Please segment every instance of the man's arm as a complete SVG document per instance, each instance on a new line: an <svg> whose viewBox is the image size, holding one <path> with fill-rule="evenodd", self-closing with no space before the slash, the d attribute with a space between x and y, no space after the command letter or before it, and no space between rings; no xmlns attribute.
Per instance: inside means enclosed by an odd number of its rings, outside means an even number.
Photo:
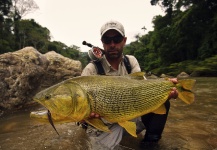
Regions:
<svg viewBox="0 0 217 150"><path fill-rule="evenodd" d="M81 76L85 76L96 75L97 73L95 66L93 63L89 63L83 70L81 74Z"/></svg>
<svg viewBox="0 0 217 150"><path fill-rule="evenodd" d="M131 67L131 73L140 72L141 72L141 69L139 64L137 60L134 56L130 55L126 55L129 59L129 60Z"/></svg>

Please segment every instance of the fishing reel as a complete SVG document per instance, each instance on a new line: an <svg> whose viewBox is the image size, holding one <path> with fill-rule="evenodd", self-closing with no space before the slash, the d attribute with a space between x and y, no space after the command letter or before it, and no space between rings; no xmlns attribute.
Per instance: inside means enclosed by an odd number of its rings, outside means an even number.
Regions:
<svg viewBox="0 0 217 150"><path fill-rule="evenodd" d="M88 52L88 55L90 59L95 61L99 60L103 57L104 53L104 50L98 47L91 45L93 44L88 43L85 41L83 41L82 44L87 46L91 48Z"/></svg>

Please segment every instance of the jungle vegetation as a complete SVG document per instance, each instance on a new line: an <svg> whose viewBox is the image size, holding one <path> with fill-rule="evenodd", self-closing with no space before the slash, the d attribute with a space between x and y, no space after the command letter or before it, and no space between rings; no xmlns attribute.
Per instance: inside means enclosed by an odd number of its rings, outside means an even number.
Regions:
<svg viewBox="0 0 217 150"><path fill-rule="evenodd" d="M154 29L143 36L135 35L137 40L127 45L124 49L124 53L134 55L138 60L143 71L150 71L158 75L164 73L170 75L176 75L181 72L185 72L189 74L193 74L199 76L217 76L217 0L151 0L150 3L155 7L161 7L165 12L165 16L155 16L152 21ZM45 27L43 27L32 19L26 20L21 18L26 14L39 8L33 0L26 1L22 0L0 0L0 54L15 51L27 46L34 46L40 53L45 53L51 50L73 59L80 60L84 67L89 61L87 53L81 52L79 47L75 45L68 46L60 41L51 41L51 32Z"/></svg>

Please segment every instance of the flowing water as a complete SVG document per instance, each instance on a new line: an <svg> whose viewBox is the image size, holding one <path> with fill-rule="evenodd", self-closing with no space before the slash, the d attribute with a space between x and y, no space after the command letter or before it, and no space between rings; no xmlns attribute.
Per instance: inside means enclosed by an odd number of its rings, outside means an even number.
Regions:
<svg viewBox="0 0 217 150"><path fill-rule="evenodd" d="M217 150L217 78L213 78L194 78L197 80L196 85L194 88L195 96L195 102L189 106L179 100L171 100L171 107L168 119L161 139L158 144L148 145L145 149L168 150ZM0 150L76 150L94 150L103 149L98 145L94 144L88 137L83 129L75 125L75 123L71 123L56 125L56 127L60 135L59 137L51 126L47 124L40 123L30 119L29 115L30 111L33 111L41 109L38 105L21 111L15 111L0 117ZM129 136L124 137L120 145L115 148L117 150L142 150L138 147L142 137L141 135L137 138Z"/></svg>

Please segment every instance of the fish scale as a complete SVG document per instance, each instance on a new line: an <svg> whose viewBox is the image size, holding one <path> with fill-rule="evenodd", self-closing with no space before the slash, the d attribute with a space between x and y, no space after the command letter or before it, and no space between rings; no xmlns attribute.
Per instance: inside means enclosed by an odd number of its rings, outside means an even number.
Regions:
<svg viewBox="0 0 217 150"><path fill-rule="evenodd" d="M98 113L102 116L106 116L105 119L109 121L119 121L128 119L132 119L132 116L140 116L145 113L151 112L152 111L161 105L165 102L171 90L174 85L171 81L161 80L160 79L158 83L156 80L151 81L135 80L130 79L121 77L104 76L100 76L100 80L94 76L86 76L85 79L80 77L71 81L76 82L83 88L93 97L91 105L93 112ZM91 81L91 84L90 84L86 81Z"/></svg>

